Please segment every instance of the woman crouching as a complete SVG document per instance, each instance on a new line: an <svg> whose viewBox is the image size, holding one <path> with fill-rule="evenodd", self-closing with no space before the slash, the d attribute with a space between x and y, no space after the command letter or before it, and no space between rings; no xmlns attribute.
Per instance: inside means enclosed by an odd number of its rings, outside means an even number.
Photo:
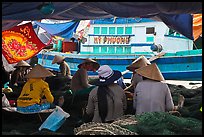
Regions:
<svg viewBox="0 0 204 137"><path fill-rule="evenodd" d="M42 110L48 109L52 107L52 104L54 100L54 98L50 91L48 83L44 81L45 77L52 76L54 76L54 74L40 65L38 63L25 77L29 79L28 80L23 87L23 88L20 95L17 100L17 110L23 112L38 112Z"/></svg>
<svg viewBox="0 0 204 137"><path fill-rule="evenodd" d="M126 97L124 90L116 83L113 83L118 80L122 75L120 71L113 70L107 65L102 65L98 70L99 79L95 81L94 85L98 85L89 93L88 105L87 106L86 112L88 115L93 117L92 121L95 122L111 122L125 114L124 113L124 110L125 112L127 106Z"/></svg>

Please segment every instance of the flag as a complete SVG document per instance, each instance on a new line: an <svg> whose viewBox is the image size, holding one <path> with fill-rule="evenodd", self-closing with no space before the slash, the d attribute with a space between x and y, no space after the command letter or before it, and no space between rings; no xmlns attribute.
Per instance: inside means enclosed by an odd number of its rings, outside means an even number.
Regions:
<svg viewBox="0 0 204 137"><path fill-rule="evenodd" d="M193 29L194 41L197 40L202 33L202 14L193 14Z"/></svg>
<svg viewBox="0 0 204 137"><path fill-rule="evenodd" d="M43 49L46 45L43 43L41 41L38 37L33 29L32 24L31 22L25 24L13 27L10 29L3 31L2 32L2 53L10 65L11 64L16 63L22 60L27 60L33 57L34 56Z"/></svg>

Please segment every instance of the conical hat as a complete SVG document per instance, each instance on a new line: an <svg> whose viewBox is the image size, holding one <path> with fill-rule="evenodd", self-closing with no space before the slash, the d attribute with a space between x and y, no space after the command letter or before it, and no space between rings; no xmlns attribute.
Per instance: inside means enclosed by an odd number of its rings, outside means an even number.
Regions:
<svg viewBox="0 0 204 137"><path fill-rule="evenodd" d="M148 65L144 67L142 67L136 70L136 72L140 75L150 79L158 81L162 81L165 80L158 67L155 62L154 64L153 62L153 64Z"/></svg>
<svg viewBox="0 0 204 137"><path fill-rule="evenodd" d="M95 60L88 58L86 59L82 62L82 63L78 65L78 67L79 69L81 65L85 63L94 63L94 67L95 69L96 67L97 71L100 66Z"/></svg>
<svg viewBox="0 0 204 137"><path fill-rule="evenodd" d="M37 65L33 67L31 71L24 77L27 78L41 78L46 77L53 76L55 75L48 70L42 66L38 64Z"/></svg>
<svg viewBox="0 0 204 137"><path fill-rule="evenodd" d="M141 67L147 66L147 65L151 64L147 59L145 56L140 56L140 57L136 59L136 60L132 62L133 63L125 68L131 71L135 69L137 69Z"/></svg>
<svg viewBox="0 0 204 137"><path fill-rule="evenodd" d="M54 60L53 58L52 64L58 63L65 59L66 58L61 56L55 55Z"/></svg>
<svg viewBox="0 0 204 137"><path fill-rule="evenodd" d="M29 65L26 61L22 60L19 62L14 66L15 68L20 67L30 67L30 63Z"/></svg>

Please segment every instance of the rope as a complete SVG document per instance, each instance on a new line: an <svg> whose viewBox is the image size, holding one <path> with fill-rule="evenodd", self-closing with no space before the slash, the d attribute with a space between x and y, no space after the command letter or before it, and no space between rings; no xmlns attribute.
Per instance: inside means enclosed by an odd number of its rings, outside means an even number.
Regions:
<svg viewBox="0 0 204 137"><path fill-rule="evenodd" d="M39 113L37 113L41 122L43 122L41 117Z"/></svg>
<svg viewBox="0 0 204 137"><path fill-rule="evenodd" d="M198 49L194 41L193 42L193 46L197 49Z"/></svg>

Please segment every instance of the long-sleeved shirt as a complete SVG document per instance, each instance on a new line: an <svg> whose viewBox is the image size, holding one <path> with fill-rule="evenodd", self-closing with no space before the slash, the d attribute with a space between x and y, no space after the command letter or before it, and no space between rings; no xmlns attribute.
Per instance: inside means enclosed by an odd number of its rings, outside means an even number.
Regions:
<svg viewBox="0 0 204 137"><path fill-rule="evenodd" d="M84 88L88 88L92 86L93 85L89 84L87 70L83 68L79 68L81 69L78 69L74 75L71 80L71 87L70 85L71 90L75 92L81 90L86 89Z"/></svg>
<svg viewBox="0 0 204 137"><path fill-rule="evenodd" d="M130 87L129 85L126 89L125 87L125 91L129 91L133 93L134 93L134 90L138 83L143 80L142 76L141 76L136 73L134 73L133 75L132 73L131 82Z"/></svg>
<svg viewBox="0 0 204 137"><path fill-rule="evenodd" d="M107 118L106 116L105 121L111 121L116 119L117 118L118 118L125 114L124 113L127 107L127 102L126 97L124 91L118 84L114 83L108 86L111 91L109 91L113 93L114 104L112 100L108 95L107 97L108 105ZM93 115L93 117L92 121L95 122L102 122L99 113L98 104L98 100L97 96L98 86L93 89L92 90L89 94L88 105L87 103L86 113L89 115Z"/></svg>
<svg viewBox="0 0 204 137"><path fill-rule="evenodd" d="M41 79L29 79L25 84L20 95L17 100L17 106L21 107L25 107L35 104L40 104L42 97L45 96L47 101L47 102L52 103L53 103L54 99L54 98L50 91L48 83Z"/></svg>
<svg viewBox="0 0 204 137"><path fill-rule="evenodd" d="M60 73L64 76L71 76L71 72L68 64L64 61L60 64L59 69L60 69Z"/></svg>
<svg viewBox="0 0 204 137"><path fill-rule="evenodd" d="M138 85L136 86L133 98L133 108L136 109L136 114L140 114L144 112L163 112L173 110L174 106L174 105L170 90L167 84L165 83L147 79L148 80L144 80L138 83Z"/></svg>

